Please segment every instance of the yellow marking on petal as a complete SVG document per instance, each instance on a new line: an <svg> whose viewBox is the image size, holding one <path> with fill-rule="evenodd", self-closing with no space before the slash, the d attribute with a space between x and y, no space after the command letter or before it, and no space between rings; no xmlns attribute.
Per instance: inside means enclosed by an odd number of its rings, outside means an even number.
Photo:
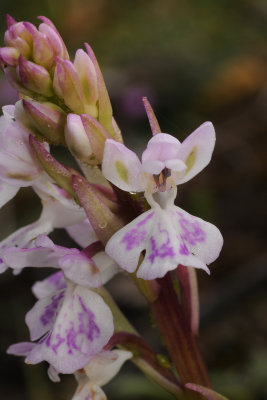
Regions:
<svg viewBox="0 0 267 400"><path fill-rule="evenodd" d="M128 176L128 171L126 167L123 162L122 162L118 160L115 162L115 166L118 174L123 181L128 184L129 183Z"/></svg>
<svg viewBox="0 0 267 400"><path fill-rule="evenodd" d="M186 173L184 174L187 174L192 168L195 162L198 148L197 147L196 145L191 151L186 160L185 163L187 167Z"/></svg>
<svg viewBox="0 0 267 400"><path fill-rule="evenodd" d="M26 181L30 181L33 180L33 176L17 173L8 173L7 176L12 179L17 179Z"/></svg>

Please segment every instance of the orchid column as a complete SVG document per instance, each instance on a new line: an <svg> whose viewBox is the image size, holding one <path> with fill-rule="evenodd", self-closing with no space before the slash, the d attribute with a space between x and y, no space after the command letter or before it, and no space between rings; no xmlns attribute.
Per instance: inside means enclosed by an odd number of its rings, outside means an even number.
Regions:
<svg viewBox="0 0 267 400"><path fill-rule="evenodd" d="M34 364L44 361L49 363L49 377L58 382L60 373L74 373L79 385L72 400L106 399L101 387L115 375L126 360L131 359L141 370L178 399L204 398L214 400L224 398L209 388L210 384L197 344L198 324L198 300L195 267L209 273L208 265L218 257L223 241L219 230L213 225L189 214L174 204L177 194L177 186L190 180L209 163L215 143L215 133L211 122L204 123L182 143L172 136L162 132L149 102L143 98L153 135L140 161L135 153L125 147L120 131L113 117L111 105L105 83L95 56L89 45L85 44L86 51L78 49L72 62L62 39L52 22L43 16L39 28L27 22L17 22L7 15L6 47L0 48L1 66L8 80L17 90L21 100L13 106L3 107L4 116L0 120L0 206L5 205L23 186L30 186L41 199L43 210L38 220L15 232L0 243L0 272L10 268L18 275L25 267L53 267L57 271L32 287L37 303L26 315L26 323L30 332L30 341L11 345L7 352L26 357L26 363ZM116 273L126 273L148 300L172 362L165 362L140 336L119 309L104 286ZM56 228L64 228L79 247L70 249L53 243L48 235ZM79 167L75 170L59 162L50 152L55 146L63 146Z"/></svg>

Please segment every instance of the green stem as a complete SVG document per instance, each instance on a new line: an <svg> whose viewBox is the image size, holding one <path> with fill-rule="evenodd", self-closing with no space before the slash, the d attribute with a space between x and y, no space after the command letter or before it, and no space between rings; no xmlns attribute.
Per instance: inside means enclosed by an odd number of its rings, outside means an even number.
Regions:
<svg viewBox="0 0 267 400"><path fill-rule="evenodd" d="M190 382L205 386L210 388L210 383L204 363L201 356L196 338L192 333L188 322L184 314L176 296L169 273L166 276L158 281L161 287L161 290L157 299L150 304L165 344L183 385ZM188 390L187 399L204 399L201 395L196 393L192 394Z"/></svg>

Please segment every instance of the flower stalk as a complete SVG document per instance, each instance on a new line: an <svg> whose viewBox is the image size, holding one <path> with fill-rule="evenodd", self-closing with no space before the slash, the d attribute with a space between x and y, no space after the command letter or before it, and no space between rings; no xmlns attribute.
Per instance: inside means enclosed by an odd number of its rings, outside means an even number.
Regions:
<svg viewBox="0 0 267 400"><path fill-rule="evenodd" d="M205 386L210 387L210 382L196 339L192 333L188 322L186 319L173 287L170 275L168 274L163 278L158 280L161 290L158 297L154 302L150 303L151 308L165 344L183 385L189 382L193 382ZM189 399L200 399L202 398L198 393L192 394L189 390L187 395Z"/></svg>

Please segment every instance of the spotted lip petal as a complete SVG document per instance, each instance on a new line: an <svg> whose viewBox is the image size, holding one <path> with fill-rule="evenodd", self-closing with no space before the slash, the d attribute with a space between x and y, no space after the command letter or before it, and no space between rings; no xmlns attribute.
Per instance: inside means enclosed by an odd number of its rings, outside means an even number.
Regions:
<svg viewBox="0 0 267 400"><path fill-rule="evenodd" d="M26 363L36 364L46 359L59 373L72 373L86 366L94 355L101 351L103 347L109 340L113 332L113 319L111 311L99 295L89 290L79 286L68 285L62 305L56 312L47 313L48 319L51 315L53 319L57 313L52 329L40 340L27 356ZM40 310L39 320L43 317L43 306ZM34 317L38 317L37 311ZM43 302L43 299L38 302Z"/></svg>
<svg viewBox="0 0 267 400"><path fill-rule="evenodd" d="M223 241L222 237L219 231L215 226L200 219L192 216L174 205L172 197L167 198L172 195L167 192L157 195L163 197L162 206L155 202L152 205L152 210L148 211L137 218L116 233L111 238L107 244L106 249L107 254L117 262L120 267L132 273L136 270L141 252L145 249L145 256L137 272L137 277L147 280L163 277L168 271L176 269L179 264L190 267L200 268L209 273L208 264L217 258L221 249Z"/></svg>

